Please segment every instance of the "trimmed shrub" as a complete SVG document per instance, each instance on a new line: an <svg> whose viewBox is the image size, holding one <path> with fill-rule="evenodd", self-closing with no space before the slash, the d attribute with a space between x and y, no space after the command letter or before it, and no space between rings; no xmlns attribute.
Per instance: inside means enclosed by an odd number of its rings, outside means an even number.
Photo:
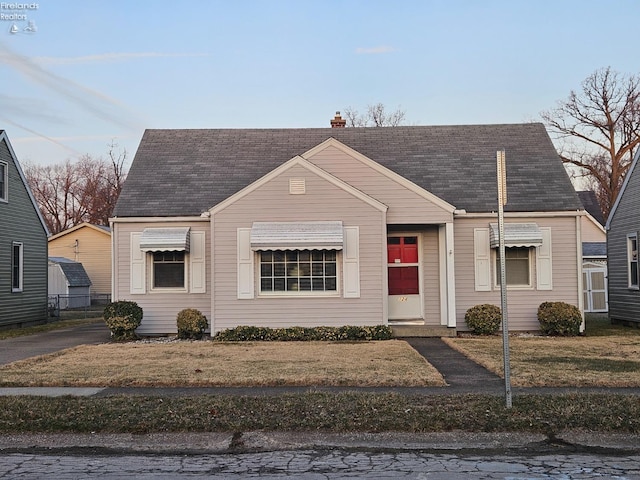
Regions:
<svg viewBox="0 0 640 480"><path fill-rule="evenodd" d="M135 331L140 325L143 315L143 310L135 302L129 301L119 301L110 303L106 306L103 312L103 318L111 332L112 339L116 341L122 341L135 340L137 337Z"/></svg>
<svg viewBox="0 0 640 480"><path fill-rule="evenodd" d="M202 339L208 324L206 317L197 309L188 308L180 311L177 316L177 322L178 338L183 339Z"/></svg>
<svg viewBox="0 0 640 480"><path fill-rule="evenodd" d="M580 311L576 306L563 302L544 302L539 306L537 314L542 333L553 336L574 336L579 335L582 322L582 317Z"/></svg>
<svg viewBox="0 0 640 480"><path fill-rule="evenodd" d="M391 338L392 332L390 327L382 325L374 326L353 326L331 327L322 326L318 327L294 327L273 329L265 327L247 326L241 326L221 331L213 335L213 340L218 341L358 341L387 340Z"/></svg>
<svg viewBox="0 0 640 480"><path fill-rule="evenodd" d="M500 326L502 317L500 308L492 304L482 304L469 308L465 314L465 321L467 325L472 331L473 333L481 335L490 335L496 333Z"/></svg>

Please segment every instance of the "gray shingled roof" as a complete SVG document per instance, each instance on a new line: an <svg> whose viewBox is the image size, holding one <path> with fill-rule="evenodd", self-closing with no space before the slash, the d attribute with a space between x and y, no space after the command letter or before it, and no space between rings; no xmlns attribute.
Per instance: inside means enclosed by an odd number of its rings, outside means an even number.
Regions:
<svg viewBox="0 0 640 480"><path fill-rule="evenodd" d="M606 257L607 255L606 242L582 242L582 253L583 257Z"/></svg>
<svg viewBox="0 0 640 480"><path fill-rule="evenodd" d="M58 264L64 273L70 287L87 287L92 285L91 281L82 264L63 257L49 257L49 261Z"/></svg>
<svg viewBox="0 0 640 480"><path fill-rule="evenodd" d="M507 161L508 211L557 211L580 210L582 206L543 125L536 123L502 125L384 127L380 128L259 129L169 130L149 130L145 131L114 212L117 217L199 215L295 156L301 154L332 137L415 183L458 208L473 212L495 211L497 207L496 166L496 150L505 148Z"/></svg>
<svg viewBox="0 0 640 480"><path fill-rule="evenodd" d="M596 196L595 191L578 191L577 193L580 200L583 205L585 210L597 221L604 226L606 222L605 222L602 210Z"/></svg>

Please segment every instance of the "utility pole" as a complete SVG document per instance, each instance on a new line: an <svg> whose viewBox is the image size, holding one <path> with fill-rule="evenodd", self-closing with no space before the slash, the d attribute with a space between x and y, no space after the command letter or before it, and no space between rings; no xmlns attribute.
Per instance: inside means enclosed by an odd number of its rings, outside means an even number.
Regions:
<svg viewBox="0 0 640 480"><path fill-rule="evenodd" d="M506 175L505 151L500 149L497 153L497 175L498 197L498 216L499 238L499 253L500 277L502 325L503 347L504 373L505 386L506 408L512 408L512 398L510 374L509 339L508 326L507 303L505 253L504 224L504 206L507 202Z"/></svg>

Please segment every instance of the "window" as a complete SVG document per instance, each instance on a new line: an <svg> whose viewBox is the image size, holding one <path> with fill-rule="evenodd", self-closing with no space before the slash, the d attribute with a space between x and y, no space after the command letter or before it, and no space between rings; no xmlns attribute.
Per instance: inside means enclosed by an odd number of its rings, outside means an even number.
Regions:
<svg viewBox="0 0 640 480"><path fill-rule="evenodd" d="M638 249L638 238L637 234L632 234L627 237L628 255L628 263L629 267L628 271L629 279L629 288L639 288Z"/></svg>
<svg viewBox="0 0 640 480"><path fill-rule="evenodd" d="M507 286L527 286L531 285L530 268L530 248L526 247L511 247L505 249L505 260L506 282ZM501 283L499 253L496 249L496 281L498 285Z"/></svg>
<svg viewBox="0 0 640 480"><path fill-rule="evenodd" d="M153 253L153 288L185 288L185 252L181 251L163 251Z"/></svg>
<svg viewBox="0 0 640 480"><path fill-rule="evenodd" d="M23 289L23 244L14 242L12 245L12 262L11 267L12 289L13 292L21 292Z"/></svg>
<svg viewBox="0 0 640 480"><path fill-rule="evenodd" d="M325 292L337 293L337 252L333 250L292 250L290 251L260 251L260 292L264 294L274 294L280 292L284 292L296 294L311 294Z"/></svg>
<svg viewBox="0 0 640 480"><path fill-rule="evenodd" d="M0 162L0 201L8 201L8 164L4 162Z"/></svg>

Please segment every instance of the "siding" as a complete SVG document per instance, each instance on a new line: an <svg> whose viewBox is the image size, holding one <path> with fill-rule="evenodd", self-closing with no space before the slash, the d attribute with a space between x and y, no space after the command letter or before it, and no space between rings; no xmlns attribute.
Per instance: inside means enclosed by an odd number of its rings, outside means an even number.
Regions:
<svg viewBox="0 0 640 480"><path fill-rule="evenodd" d="M82 263L92 282L91 289L91 294L111 294L111 236L108 232L89 226L82 226L65 234L60 234L54 238L49 240L48 247L49 256L64 257ZM75 240L79 242L76 250Z"/></svg>
<svg viewBox="0 0 640 480"><path fill-rule="evenodd" d="M607 235L608 274L609 298L609 315L612 320L636 322L640 324L640 290L628 288L628 276L627 235L636 232L640 232L640 168L636 160L635 168L631 171L625 188L609 224Z"/></svg>
<svg viewBox="0 0 640 480"><path fill-rule="evenodd" d="M600 227L598 223L594 221L592 217L586 215L581 218L581 234L582 242L606 242L606 233L603 228Z"/></svg>
<svg viewBox="0 0 640 480"><path fill-rule="evenodd" d="M114 268L114 285L113 300L134 300L143 310L143 320L137 331L140 335L155 334L171 334L177 332L176 319L178 312L185 308L198 308L210 322L211 316L210 248L209 222L190 222L120 223L116 220L113 225L113 251L117 253ZM149 292L150 275L152 264L147 258L146 267L146 293L141 295L130 294L130 234L136 232L141 232L148 227L191 227L191 232L199 231L205 232L206 286L206 292L201 294L183 293ZM188 284L189 275L187 266L186 276Z"/></svg>
<svg viewBox="0 0 640 480"><path fill-rule="evenodd" d="M381 294L385 281L383 277L386 273L384 264L386 241L384 213L300 165L295 165L212 216L212 227L215 235L213 253L215 289L213 303L214 331L241 325L262 325L272 327L334 325L371 325L384 323L385 299ZM250 228L254 221L284 222L289 221L340 221L346 226L359 226L360 272L360 298L325 297L269 298L259 297L243 300L237 300L237 268L236 237L238 228ZM289 195L289 178L305 178L306 193L302 195ZM342 269L340 264L338 270L340 290L343 286ZM254 280L258 278L257 269Z"/></svg>
<svg viewBox="0 0 640 480"><path fill-rule="evenodd" d="M535 252L531 263L533 287L526 289L517 289L509 288L507 294L509 329L523 331L538 330L537 309L543 301L562 301L578 306L581 293L578 289L578 275L576 217L537 218L525 217L520 218L510 217L504 221L514 223L535 221L540 227L550 227L552 239L552 272L553 290L537 291L536 286ZM467 330L464 318L467 309L478 304L489 303L501 306L500 288L495 286L495 257L493 251L491 263L493 290L484 292L475 292L474 271L474 228L489 228L489 223L497 220L486 218L457 218L455 225L455 272L456 276L457 328L461 330Z"/></svg>
<svg viewBox="0 0 640 480"><path fill-rule="evenodd" d="M0 161L8 163L8 202L0 202L0 327L46 322L47 316L47 235L19 173L7 144L3 139L0 143ZM12 292L11 283L11 255L13 242L21 242L23 246L23 292Z"/></svg>
<svg viewBox="0 0 640 480"><path fill-rule="evenodd" d="M438 224L452 221L452 214L401 184L335 147L329 147L314 155L310 156L308 160L328 172L379 201L389 207L386 220L388 224Z"/></svg>

